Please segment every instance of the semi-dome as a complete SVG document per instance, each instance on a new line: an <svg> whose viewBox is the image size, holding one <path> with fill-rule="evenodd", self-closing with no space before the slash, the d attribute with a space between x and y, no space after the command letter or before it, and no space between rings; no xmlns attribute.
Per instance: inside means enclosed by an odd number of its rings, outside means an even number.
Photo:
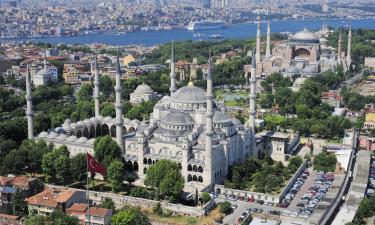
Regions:
<svg viewBox="0 0 375 225"><path fill-rule="evenodd" d="M214 112L213 121L215 123L227 123L231 122L231 119L224 114L224 113L220 111L216 111Z"/></svg>
<svg viewBox="0 0 375 225"><path fill-rule="evenodd" d="M57 138L59 140L65 140L68 136L64 134L60 134Z"/></svg>
<svg viewBox="0 0 375 225"><path fill-rule="evenodd" d="M48 133L44 131L40 133L39 136L39 137L44 138L48 136Z"/></svg>
<svg viewBox="0 0 375 225"><path fill-rule="evenodd" d="M165 116L161 121L162 123L167 125L178 126L193 125L194 123L193 119L187 114L183 112L171 112Z"/></svg>
<svg viewBox="0 0 375 225"><path fill-rule="evenodd" d="M172 99L174 102L181 103L204 103L208 100L206 100L206 95L205 91L201 88L197 87L192 84L187 85L189 86L185 86L179 89L172 95Z"/></svg>
<svg viewBox="0 0 375 225"><path fill-rule="evenodd" d="M68 137L67 140L67 141L71 142L75 142L77 139L77 137L73 135L72 135Z"/></svg>
<svg viewBox="0 0 375 225"><path fill-rule="evenodd" d="M57 137L58 135L56 132L52 131L51 131L48 136L48 138L53 138L53 139Z"/></svg>
<svg viewBox="0 0 375 225"><path fill-rule="evenodd" d="M137 87L134 92L137 93L152 93L153 91L150 86L144 83L143 83Z"/></svg>
<svg viewBox="0 0 375 225"><path fill-rule="evenodd" d="M77 141L77 142L82 143L84 143L88 141L89 140L85 137L80 137Z"/></svg>
<svg viewBox="0 0 375 225"><path fill-rule="evenodd" d="M319 43L319 38L315 33L310 31L306 29L302 30L304 31L300 31L296 33L292 36L291 41L295 42L310 43Z"/></svg>

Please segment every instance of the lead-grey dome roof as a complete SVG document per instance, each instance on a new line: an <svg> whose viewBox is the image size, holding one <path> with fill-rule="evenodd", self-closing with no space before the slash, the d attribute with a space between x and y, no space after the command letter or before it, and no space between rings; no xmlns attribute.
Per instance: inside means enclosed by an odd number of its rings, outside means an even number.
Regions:
<svg viewBox="0 0 375 225"><path fill-rule="evenodd" d="M152 93L153 91L150 87L150 86L144 83L143 83L137 87L134 92L137 93Z"/></svg>
<svg viewBox="0 0 375 225"><path fill-rule="evenodd" d="M192 84L187 85L189 86L185 86L179 89L172 95L172 99L174 102L183 103L204 103L208 100L206 100L206 95L205 91L201 88L197 87Z"/></svg>
<svg viewBox="0 0 375 225"><path fill-rule="evenodd" d="M310 31L306 29L302 30L304 31L300 31L296 33L292 36L291 40L295 42L312 43L319 43L319 38L315 33Z"/></svg>
<svg viewBox="0 0 375 225"><path fill-rule="evenodd" d="M185 125L193 125L194 123L193 119L187 114L183 112L179 112L175 111L177 112L171 112L164 117L163 117L161 121L163 124L170 125L184 126Z"/></svg>

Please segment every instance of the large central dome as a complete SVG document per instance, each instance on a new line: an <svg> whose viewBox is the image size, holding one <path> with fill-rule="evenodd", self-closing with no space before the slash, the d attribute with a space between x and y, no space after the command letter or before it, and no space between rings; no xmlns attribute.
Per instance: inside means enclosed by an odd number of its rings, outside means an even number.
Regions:
<svg viewBox="0 0 375 225"><path fill-rule="evenodd" d="M306 29L302 30L304 31L300 31L294 34L291 39L294 42L300 42L319 43L319 39L317 35L313 32L310 31Z"/></svg>
<svg viewBox="0 0 375 225"><path fill-rule="evenodd" d="M172 101L176 102L177 103L204 103L208 100L206 100L206 95L205 91L201 88L197 87L192 84L187 85L189 86L185 86L179 89L173 94L172 95Z"/></svg>

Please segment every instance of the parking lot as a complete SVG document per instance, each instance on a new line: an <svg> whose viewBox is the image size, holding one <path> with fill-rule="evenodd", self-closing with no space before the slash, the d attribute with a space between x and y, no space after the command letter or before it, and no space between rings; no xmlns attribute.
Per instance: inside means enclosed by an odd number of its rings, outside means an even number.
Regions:
<svg viewBox="0 0 375 225"><path fill-rule="evenodd" d="M374 195L375 185L375 156L372 156L371 159L370 164L370 168L368 182L368 186L366 190L366 196L369 197L373 196Z"/></svg>
<svg viewBox="0 0 375 225"><path fill-rule="evenodd" d="M294 185L290 192L289 196L292 196L292 199L289 204L287 210L283 214L289 216L307 218L313 213L315 209L318 205L321 200L326 197L326 194L331 187L334 176L331 172L326 174L322 173L316 173L310 168L309 170L304 172L305 176L303 178L301 175L301 182L296 181L296 185ZM306 179L302 180L307 175L308 175ZM302 183L302 186L298 185ZM282 201L286 203L286 200Z"/></svg>
<svg viewBox="0 0 375 225"><path fill-rule="evenodd" d="M273 206L266 205L264 204L262 205L257 203L244 201L240 200L228 200L220 197L215 199L216 203L227 201L231 203L232 205L236 205L237 206L233 211L232 213L223 218L223 224L236 224L239 220L244 212L247 212L247 217L250 213L253 214L261 214L270 215L269 211L279 211L279 212L283 209ZM249 209L251 209L251 213L250 211Z"/></svg>

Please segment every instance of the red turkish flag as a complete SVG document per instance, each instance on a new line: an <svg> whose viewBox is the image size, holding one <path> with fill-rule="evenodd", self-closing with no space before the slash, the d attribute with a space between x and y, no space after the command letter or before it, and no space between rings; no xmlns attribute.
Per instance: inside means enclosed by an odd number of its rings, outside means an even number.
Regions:
<svg viewBox="0 0 375 225"><path fill-rule="evenodd" d="M101 175L105 175L106 173L106 168L100 164L100 163L95 160L93 156L88 153L87 154L87 165L88 171L103 174Z"/></svg>

